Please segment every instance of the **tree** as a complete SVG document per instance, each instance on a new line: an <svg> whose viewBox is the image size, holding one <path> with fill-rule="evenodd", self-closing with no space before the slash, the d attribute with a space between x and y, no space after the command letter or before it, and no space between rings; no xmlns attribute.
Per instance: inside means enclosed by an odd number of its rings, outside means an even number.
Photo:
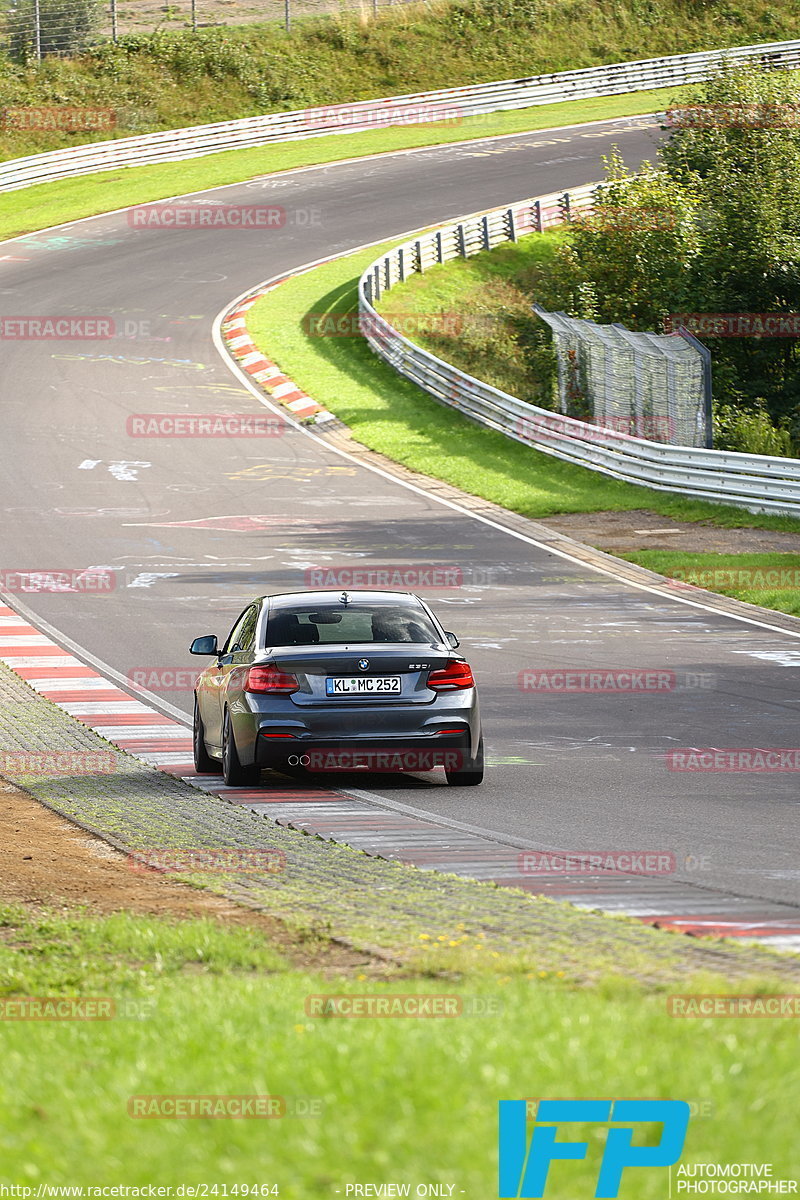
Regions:
<svg viewBox="0 0 800 1200"><path fill-rule="evenodd" d="M571 306L575 315L606 322L620 322L635 330L657 330L682 301L689 268L697 248L694 224L696 201L690 186L677 185L646 162L639 174L631 176L617 150L605 161L607 178L596 194L592 215L572 221L568 245L562 254L562 266L572 284Z"/></svg>
<svg viewBox="0 0 800 1200"><path fill-rule="evenodd" d="M672 135L661 155L670 182L693 190L699 199L696 214L697 251L690 264L686 290L694 311L708 313L800 313L800 110L796 87L789 72L750 67L727 69L702 86L693 104L695 114L675 115ZM755 412L763 396L773 419L794 425L794 438L800 437L800 359L795 338L746 337L709 338L722 398Z"/></svg>
<svg viewBox="0 0 800 1200"><path fill-rule="evenodd" d="M800 314L800 103L791 73L751 66L725 69L668 112L669 138L655 167L646 163L641 174L630 175L617 152L607 162L607 179L600 189L592 219L573 222L561 263L562 287L573 314L642 330L661 330L670 314ZM800 447L800 349L797 336L754 336L752 332L767 325L739 323L746 336L701 336L713 353L715 400L733 412L751 413L737 437L758 429L761 440L769 434L763 422L777 426L776 443L785 444L786 429Z"/></svg>

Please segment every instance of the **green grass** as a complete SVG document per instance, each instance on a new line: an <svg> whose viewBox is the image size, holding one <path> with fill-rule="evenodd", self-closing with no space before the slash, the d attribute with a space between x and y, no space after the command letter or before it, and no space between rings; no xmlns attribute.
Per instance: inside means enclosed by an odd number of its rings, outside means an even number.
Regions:
<svg viewBox="0 0 800 1200"><path fill-rule="evenodd" d="M120 169L26 188L0 196L0 239L120 208L242 181L256 176L355 157L493 136L645 113L667 105L681 90L666 89L590 101L571 101L512 112L465 118L460 123L394 127L359 133L332 135L244 150L233 150L186 161Z"/></svg>
<svg viewBox="0 0 800 1200"><path fill-rule="evenodd" d="M619 556L667 576L760 606L800 616L800 554L784 553L746 553L724 554L650 550Z"/></svg>
<svg viewBox="0 0 800 1200"><path fill-rule="evenodd" d="M226 975L251 972L267 973L285 967L283 960L254 929L240 928L227 929L208 919L171 924L123 913L94 918L80 913L68 915L46 914L28 919L19 908L0 906L0 995L66 993L79 986L85 994L120 994L149 988L162 972L176 977L187 971Z"/></svg>
<svg viewBox="0 0 800 1200"><path fill-rule="evenodd" d="M376 308L390 319L393 315L408 318L411 340L467 373L514 396L548 407L555 398L557 367L548 330L530 309L534 300L548 310L562 311L564 297L553 289L551 281L557 278L557 251L566 241L566 231L562 226L537 236L527 236L470 257L455 259L422 275L415 274L383 296ZM427 323L431 316L442 315L441 327Z"/></svg>
<svg viewBox="0 0 800 1200"><path fill-rule="evenodd" d="M309 337L302 324L305 313L348 313L357 307L357 279L362 270L395 241L325 264L286 283L257 302L248 315L248 328L258 345L303 388L343 420L360 442L415 470L446 481L466 491L534 519L569 512L648 509L679 520L702 521L728 527L755 527L800 531L800 520L776 515L752 515L735 508L710 504L624 483L553 458L472 423L453 410L439 404L376 358L358 337ZM433 280L441 268L433 268L424 278Z"/></svg>
<svg viewBox="0 0 800 1200"><path fill-rule="evenodd" d="M499 1099L556 1096L642 1096L686 1099L703 1113L691 1121L683 1160L740 1161L742 1125L748 1126L747 1160L774 1162L776 1175L791 1175L796 1136L794 1112L786 1100L800 1084L792 1021L784 1019L677 1020L666 1015L666 997L620 986L588 992L538 978L369 980L328 978L283 969L257 933L190 922L180 925L142 917L31 916L7 907L0 915L0 963L3 979L12 963L14 995L123 995L148 1001L126 1018L97 1022L0 1021L3 1069L0 1079L0 1182L29 1185L277 1184L285 1200L330 1197L355 1182L446 1183L474 1198L495 1195L497 1103ZM436 1019L318 1019L305 1015L308 994L428 993L480 998L493 1014ZM273 1120L135 1120L126 1115L129 1096L170 1095L283 1095L289 1107L321 1114ZM602 1146L601 1130L586 1130L591 1147L585 1163L555 1166L547 1194L557 1200L592 1194ZM620 1194L622 1200L661 1200L667 1194L664 1171L631 1172ZM729 989L717 978L713 991L743 991L743 984Z"/></svg>

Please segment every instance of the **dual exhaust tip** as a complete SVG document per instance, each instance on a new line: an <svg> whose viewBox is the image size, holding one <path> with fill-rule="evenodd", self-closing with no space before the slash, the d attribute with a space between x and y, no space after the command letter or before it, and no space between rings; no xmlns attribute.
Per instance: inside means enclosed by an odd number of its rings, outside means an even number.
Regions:
<svg viewBox="0 0 800 1200"><path fill-rule="evenodd" d="M308 766L311 761L310 755L304 754L306 755L290 755L288 758L288 765L293 766Z"/></svg>

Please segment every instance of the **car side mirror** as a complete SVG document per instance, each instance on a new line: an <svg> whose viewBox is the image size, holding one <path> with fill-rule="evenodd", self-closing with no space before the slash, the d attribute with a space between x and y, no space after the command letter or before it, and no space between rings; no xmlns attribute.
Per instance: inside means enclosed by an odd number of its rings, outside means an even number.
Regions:
<svg viewBox="0 0 800 1200"><path fill-rule="evenodd" d="M191 645L189 652L194 655L205 655L209 656L218 654L218 645L216 635L207 635L195 638Z"/></svg>
<svg viewBox="0 0 800 1200"><path fill-rule="evenodd" d="M445 635L451 648L454 649L458 648L460 644L459 640L455 634L451 632L446 632Z"/></svg>

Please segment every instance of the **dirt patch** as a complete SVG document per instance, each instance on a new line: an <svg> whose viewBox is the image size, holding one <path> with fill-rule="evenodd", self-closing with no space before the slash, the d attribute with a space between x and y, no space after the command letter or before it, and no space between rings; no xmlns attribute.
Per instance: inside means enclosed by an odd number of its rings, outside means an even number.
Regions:
<svg viewBox="0 0 800 1200"><path fill-rule="evenodd" d="M326 940L307 941L274 918L175 881L162 873L133 871L125 854L58 816L12 785L0 780L0 901L37 908L86 908L93 916L123 911L176 920L203 918L261 930L267 939L296 968L334 974L357 972L373 977L391 974L392 968L384 962Z"/></svg>
<svg viewBox="0 0 800 1200"><path fill-rule="evenodd" d="M647 510L607 511L579 514L566 514L537 520L541 524L589 545L611 553L632 553L642 550L701 552L727 554L738 553L769 553L773 552L800 553L800 534L753 528L724 528L704 522L681 522Z"/></svg>

